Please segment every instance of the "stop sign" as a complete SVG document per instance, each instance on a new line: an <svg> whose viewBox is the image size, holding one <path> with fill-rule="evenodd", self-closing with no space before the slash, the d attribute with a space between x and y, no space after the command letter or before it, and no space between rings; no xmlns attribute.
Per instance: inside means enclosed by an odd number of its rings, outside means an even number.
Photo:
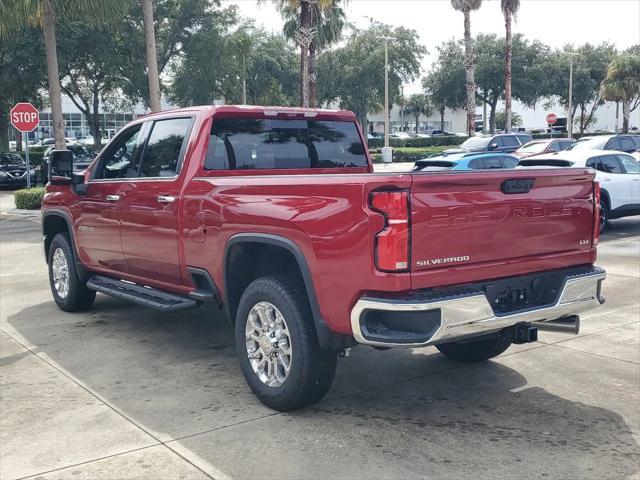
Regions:
<svg viewBox="0 0 640 480"><path fill-rule="evenodd" d="M39 114L37 109L32 104L23 102L22 103L18 103L10 110L10 122L19 132L31 132L36 128L39 122Z"/></svg>
<svg viewBox="0 0 640 480"><path fill-rule="evenodd" d="M552 113L551 113L546 116L546 120L549 125L553 125L557 122L557 118L556 114Z"/></svg>

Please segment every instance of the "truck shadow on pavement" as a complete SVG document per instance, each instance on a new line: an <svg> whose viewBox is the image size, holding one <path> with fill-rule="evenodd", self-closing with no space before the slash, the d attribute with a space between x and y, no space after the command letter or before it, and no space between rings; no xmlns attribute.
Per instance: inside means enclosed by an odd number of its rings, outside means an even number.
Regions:
<svg viewBox="0 0 640 480"><path fill-rule="evenodd" d="M242 478L252 477L261 466L259 458L278 458L278 478L322 477L429 478L625 478L637 472L640 462L639 447L630 428L620 415L604 408L569 400L532 384L515 370L500 363L503 359L479 365L463 365L446 359L433 349L378 351L362 347L355 349L350 359L339 361L337 378L328 397L315 406L288 414L278 414L260 404L248 389L237 364L232 328L221 314L206 308L174 313L159 313L100 295L92 311L79 314L64 314L51 302L30 306L9 317L7 322L35 347L37 354L49 360L128 418L164 442L178 439L183 446L228 474ZM260 456L245 455L249 451L260 450ZM553 370L553 358L546 361ZM532 362L545 357L539 353Z"/></svg>

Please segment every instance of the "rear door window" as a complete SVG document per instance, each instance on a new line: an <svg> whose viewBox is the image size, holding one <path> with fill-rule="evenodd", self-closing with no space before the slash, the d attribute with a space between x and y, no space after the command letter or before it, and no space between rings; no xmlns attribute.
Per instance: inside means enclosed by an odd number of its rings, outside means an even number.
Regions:
<svg viewBox="0 0 640 480"><path fill-rule="evenodd" d="M470 169L476 170L480 170L485 168L484 160L482 159L474 159L470 161L468 165Z"/></svg>
<svg viewBox="0 0 640 480"><path fill-rule="evenodd" d="M620 146L620 150L625 151L629 151L634 150L634 146L630 138L628 137L620 137L619 140Z"/></svg>
<svg viewBox="0 0 640 480"><path fill-rule="evenodd" d="M514 136L504 136L503 138L502 136L503 144L506 147L517 147L520 145L518 139Z"/></svg>
<svg viewBox="0 0 640 480"><path fill-rule="evenodd" d="M484 160L484 168L487 169L501 169L502 165L499 158L495 157L486 157L482 160Z"/></svg>
<svg viewBox="0 0 640 480"><path fill-rule="evenodd" d="M602 161L603 171L614 174L619 174L623 173L622 169L615 155L608 155L603 157L602 156Z"/></svg>
<svg viewBox="0 0 640 480"><path fill-rule="evenodd" d="M621 148L620 142L618 138L614 138L610 140L606 143L605 149L608 150L620 150Z"/></svg>
<svg viewBox="0 0 640 480"><path fill-rule="evenodd" d="M208 170L277 169L293 169L355 167L366 167L368 163L358 130L354 122L302 120L258 119L230 119L220 118L214 120L204 167Z"/></svg>
<svg viewBox="0 0 640 480"><path fill-rule="evenodd" d="M502 157L501 160L504 168L514 168L518 165L519 161L517 158Z"/></svg>

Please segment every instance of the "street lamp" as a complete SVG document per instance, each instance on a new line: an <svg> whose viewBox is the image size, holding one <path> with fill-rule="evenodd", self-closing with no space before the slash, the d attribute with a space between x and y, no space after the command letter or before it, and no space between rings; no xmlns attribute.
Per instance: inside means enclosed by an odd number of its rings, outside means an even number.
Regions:
<svg viewBox="0 0 640 480"><path fill-rule="evenodd" d="M394 40L394 37L388 36L381 36L377 38L384 39L385 51L384 85L385 96L384 131L384 147L382 150L382 154L383 162L388 163L392 163L392 150L389 146L389 94L388 75L389 71L388 56L388 44L390 40Z"/></svg>
<svg viewBox="0 0 640 480"><path fill-rule="evenodd" d="M569 86L568 99L568 122L567 129L568 133L567 135L570 140L573 135L573 62L574 56L579 54L576 52L569 52L570 60Z"/></svg>

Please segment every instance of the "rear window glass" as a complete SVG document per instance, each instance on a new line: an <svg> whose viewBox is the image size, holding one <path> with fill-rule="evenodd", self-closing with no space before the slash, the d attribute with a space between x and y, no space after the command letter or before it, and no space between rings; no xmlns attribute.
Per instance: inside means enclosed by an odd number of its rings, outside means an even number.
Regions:
<svg viewBox="0 0 640 480"><path fill-rule="evenodd" d="M210 170L329 168L342 167L364 167L368 165L364 147L355 123L351 122L302 120L258 119L222 119L214 119L207 155L205 161L205 169Z"/></svg>

